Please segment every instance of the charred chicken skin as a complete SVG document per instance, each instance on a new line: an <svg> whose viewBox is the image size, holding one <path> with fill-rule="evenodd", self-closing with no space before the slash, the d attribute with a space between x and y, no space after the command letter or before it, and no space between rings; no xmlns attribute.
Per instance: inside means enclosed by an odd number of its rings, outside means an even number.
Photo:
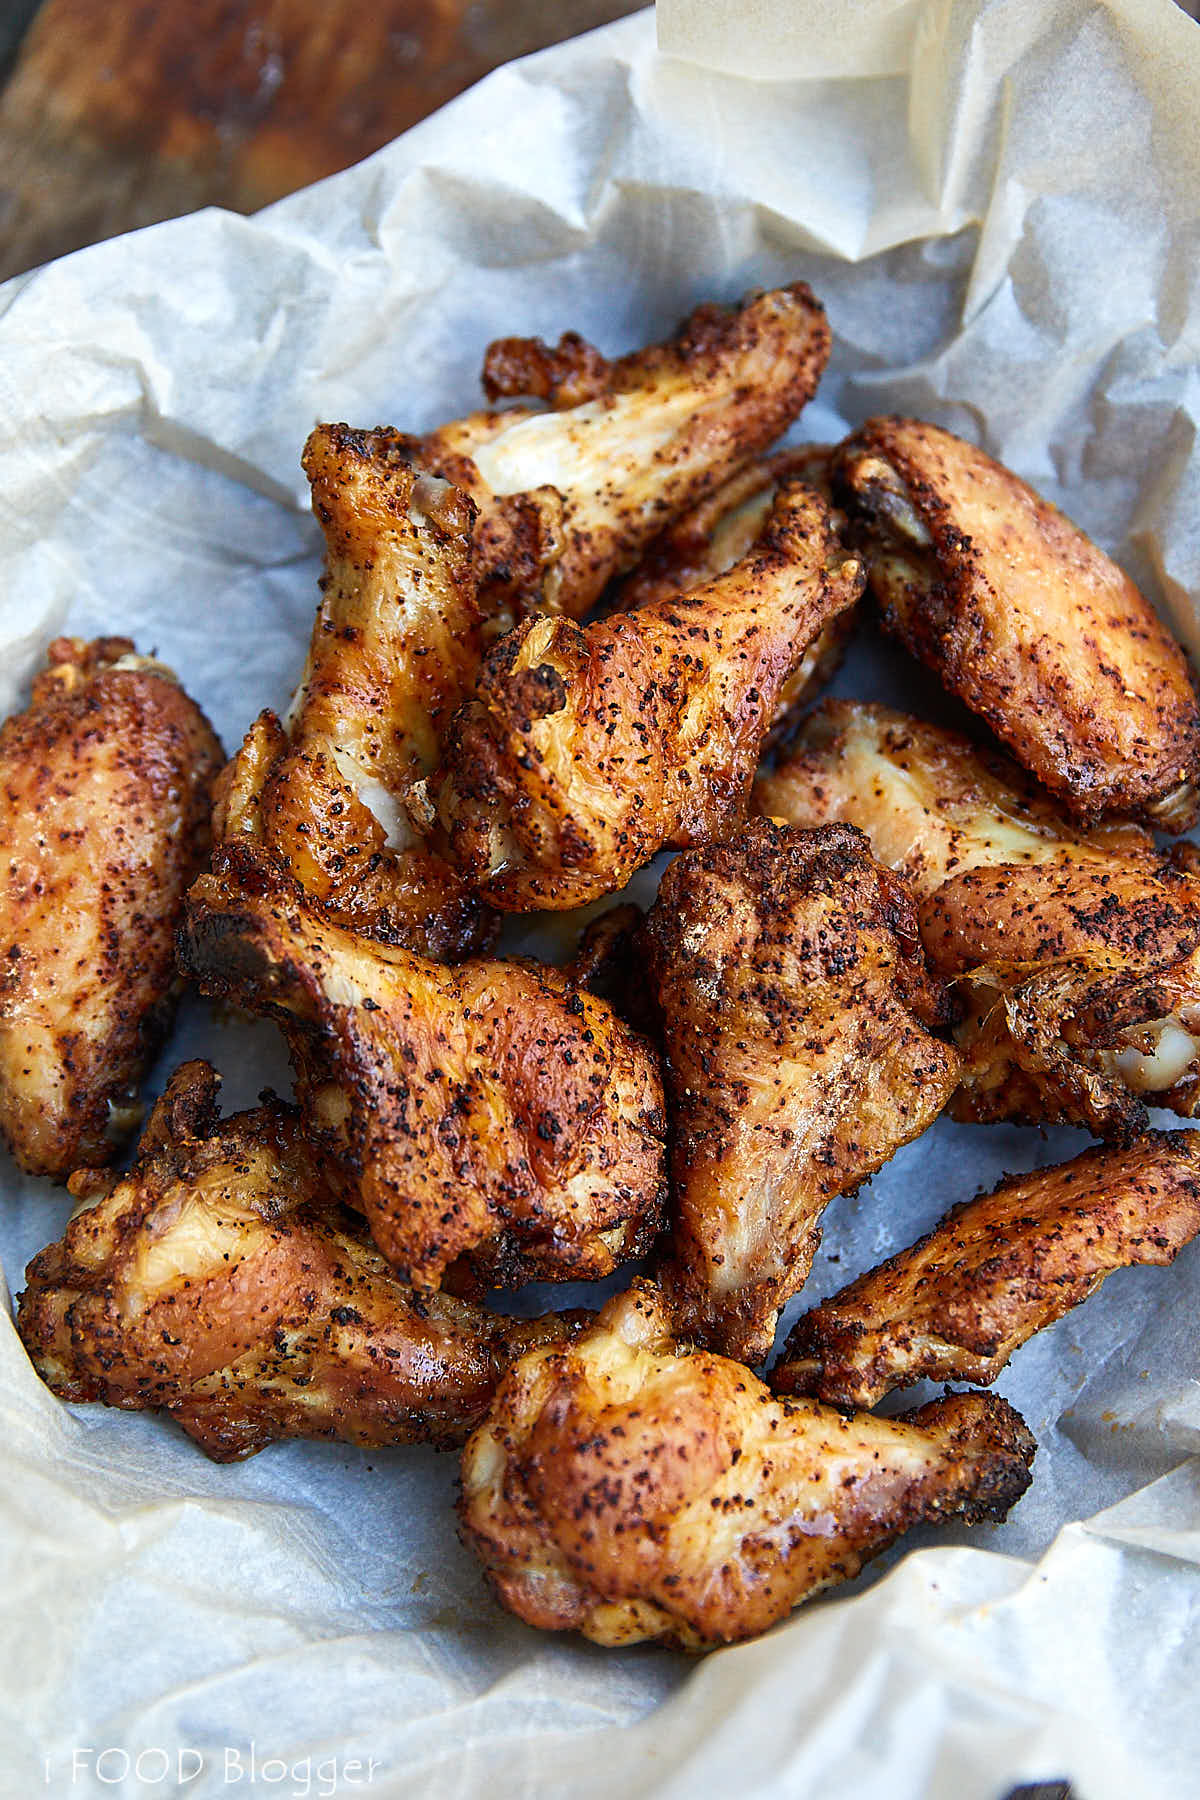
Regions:
<svg viewBox="0 0 1200 1800"><path fill-rule="evenodd" d="M1008 1179L989 1193L954 1208L935 1229L799 1319L771 1379L777 1392L807 1395L843 1407L873 1407L889 1392L923 1379L989 1385L1021 1344L1089 1297L1114 1269L1140 1264L1166 1265L1200 1230L1200 1135L1178 1132L1142 1138L1125 1149L1092 1149L1063 1165Z"/></svg>
<svg viewBox="0 0 1200 1800"><path fill-rule="evenodd" d="M487 900L507 910L571 908L618 889L662 847L701 844L726 834L744 818L754 771L784 687L818 632L855 602L862 589L862 570L841 546L826 507L814 491L799 484L781 487L755 548L730 570L701 587L583 627L561 617L530 620L495 646L484 666L474 698L461 710L451 734L438 808L456 861Z"/></svg>
<svg viewBox="0 0 1200 1800"><path fill-rule="evenodd" d="M1128 823L1079 827L1005 758L980 752L959 736L880 707L833 701L817 709L784 763L757 784L755 807L801 826L846 819L868 833L876 856L912 881L920 897L919 926L930 967L954 987L963 1011L954 1038L964 1058L962 1084L949 1109L959 1119L1076 1123L1105 1136L1130 1137L1145 1128L1147 1101L1190 1117L1200 1104L1200 884L1190 846L1160 855L1147 831Z"/></svg>
<svg viewBox="0 0 1200 1800"><path fill-rule="evenodd" d="M628 612L680 595L726 572L750 552L764 525L776 493L785 482L800 480L815 488L829 503L828 473L830 448L822 445L809 445L783 451L741 470L654 540L635 569L619 584L613 609ZM774 738L832 677L838 667L853 626L854 611L852 607L830 621L814 638L780 693L767 742ZM835 514L834 525L840 530L845 521Z"/></svg>
<svg viewBox="0 0 1200 1800"><path fill-rule="evenodd" d="M448 484L414 469L398 457L384 432L356 432L343 425L321 425L311 434L303 454L316 514L327 538L326 568L305 671L285 726L269 711L259 717L220 783L215 823L220 838L246 838L258 844L330 919L369 936L453 961L490 941L493 921L447 863L417 836L404 801L439 761L441 734L474 682L482 653L482 623L472 570L473 503Z"/></svg>
<svg viewBox="0 0 1200 1800"><path fill-rule="evenodd" d="M1185 830L1200 811L1200 706L1183 652L1128 576L1055 508L987 454L932 425L901 417L872 418L837 450L833 471L834 492L852 518L852 540L862 548L885 625L985 722L1021 763L1079 817L1090 820L1109 812L1137 814L1168 831Z"/></svg>
<svg viewBox="0 0 1200 1800"><path fill-rule="evenodd" d="M597 601L611 578L631 568L651 539L779 437L813 396L832 343L824 312L805 284L797 283L728 308L706 303L685 319L673 339L610 362L575 334L567 334L555 349L536 339L504 339L488 348L483 383L489 399L525 399L526 406L476 413L420 438L395 437L400 453L444 476L470 495L481 509L475 536L480 595L486 611L543 609L579 618Z"/></svg>
<svg viewBox="0 0 1200 1800"><path fill-rule="evenodd" d="M684 854L669 865L643 931L650 983L661 1012L673 1137L674 1237L661 1279L686 1335L752 1364L764 1360L772 1345L779 1311L806 1280L820 1238L819 1219L832 1199L857 1187L940 1113L958 1080L958 1056L928 1030L940 1018L941 998L921 955L912 901L900 882L874 862L861 833L840 825L806 833L757 819L728 843Z"/></svg>
<svg viewBox="0 0 1200 1800"><path fill-rule="evenodd" d="M306 1138L295 1110L273 1101L222 1122L216 1115L217 1076L197 1061L178 1068L152 1115L133 1166L124 1176L75 1175L70 1186L82 1203L63 1236L31 1262L18 1314L19 1331L38 1372L59 1397L132 1409L164 1408L214 1461L238 1460L283 1437L331 1438L361 1445L459 1444L483 1415L501 1372L517 1354L569 1335L577 1317L511 1320L442 1294L419 1297L389 1269L356 1217L339 1205L337 1175Z"/></svg>
<svg viewBox="0 0 1200 1800"><path fill-rule="evenodd" d="M463 1455L461 1529L503 1604L528 1623L550 1629L576 1629L600 1645L619 1646L651 1638L696 1651L763 1632L805 1599L856 1575L865 1563L919 1521L1001 1519L1027 1488L1035 1444L1016 1412L994 1396L954 1394L895 1420L842 1413L809 1400L779 1400L741 1364L678 1346L668 1313L650 1284L638 1282L569 1345L533 1350L510 1369Z"/></svg>
<svg viewBox="0 0 1200 1800"><path fill-rule="evenodd" d="M63 1178L75 1168L109 1163L136 1120L136 1089L170 1022L177 990L172 941L186 888L205 858L209 839L210 787L223 755L207 720L164 665L137 654L128 638L60 639L50 645L46 669L35 679L31 707L0 728L0 782L4 803L0 826L0 1135L24 1170Z"/></svg>
<svg viewBox="0 0 1200 1800"><path fill-rule="evenodd" d="M511 1286L528 1279L594 1279L647 1249L661 1222L665 1159L662 1085L652 1048L566 973L525 962L475 960L450 968L351 934L257 876L252 851L224 857L193 887L180 940L181 961L204 989L280 1018L289 1039L306 1113L338 1149L380 1250L417 1288L434 1288L460 1257L484 1286Z"/></svg>

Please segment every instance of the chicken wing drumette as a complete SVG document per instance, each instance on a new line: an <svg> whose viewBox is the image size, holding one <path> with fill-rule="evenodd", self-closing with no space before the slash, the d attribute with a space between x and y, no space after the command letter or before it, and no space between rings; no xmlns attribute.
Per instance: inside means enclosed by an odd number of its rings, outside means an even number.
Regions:
<svg viewBox="0 0 1200 1800"><path fill-rule="evenodd" d="M185 892L208 847L210 786L223 755L206 718L163 664L137 655L129 639L60 639L50 644L47 667L35 680L31 707L0 728L0 1136L28 1172L64 1177L75 1168L109 1163L136 1120L136 1089L168 1026L177 992L172 940Z"/></svg>
<svg viewBox="0 0 1200 1800"><path fill-rule="evenodd" d="M630 611L680 595L726 572L750 552L764 525L775 495L786 482L800 480L815 488L829 503L828 468L831 451L828 446L808 445L779 452L741 470L652 542L634 570L620 583L615 593L613 611ZM781 691L768 739L774 738L835 673L853 628L853 607L832 619L815 637ZM835 529L842 529L842 517L834 514Z"/></svg>
<svg viewBox="0 0 1200 1800"><path fill-rule="evenodd" d="M305 671L284 726L270 711L261 714L220 782L215 821L218 838L249 838L334 921L385 942L395 942L436 958L456 959L490 940L493 921L450 866L415 833L404 800L439 761L441 734L476 678L482 651L482 617L476 600L471 539L475 508L466 496L436 477L421 474L398 456L385 433L357 432L343 425L321 425L311 433L303 454L316 513L327 541L326 568Z"/></svg>
<svg viewBox="0 0 1200 1800"><path fill-rule="evenodd" d="M190 1062L177 1070L150 1118L136 1160L125 1176L74 1176L70 1187L82 1202L63 1236L30 1263L17 1327L39 1373L64 1401L100 1401L126 1409L165 1408L213 1460L232 1461L283 1437L332 1438L363 1445L460 1443L483 1415L501 1372L517 1354L570 1335L579 1316L512 1320L444 1295L417 1295L394 1274L370 1242L360 1220L338 1203L336 1174L304 1135L296 1110L273 1101L221 1122L216 1115L217 1077L208 1064Z"/></svg>
<svg viewBox="0 0 1200 1800"><path fill-rule="evenodd" d="M871 859L864 836L845 826L804 833L756 820L728 843L684 854L668 867L643 932L650 980L661 1011L673 1132L671 1167L675 1209L673 1246L661 1278L685 1334L753 1364L769 1354L780 1308L803 1286L819 1241L819 1220L830 1200L857 1187L941 1112L958 1078L958 1056L927 1029L940 1018L941 998L921 956L911 898L897 880Z"/></svg>
<svg viewBox="0 0 1200 1800"><path fill-rule="evenodd" d="M811 1400L777 1400L746 1368L723 1357L680 1349L655 1289L643 1282L605 1307L598 1320L570 1345L532 1351L511 1368L463 1455L461 1527L503 1604L528 1623L550 1629L576 1629L599 1644L615 1646L653 1638L696 1651L761 1633L805 1599L851 1577L903 1532L922 1521L1000 1519L1028 1487L1034 1442L1016 1412L994 1396L955 1394L897 1419L844 1415Z"/></svg>
<svg viewBox="0 0 1200 1800"><path fill-rule="evenodd" d="M960 1119L1076 1122L1104 1135L1129 1136L1144 1128L1147 1099L1190 1117L1200 1104L1200 884L1190 846L1161 856L1148 833L1130 823L1078 827L1008 759L979 752L962 737L879 707L833 701L817 709L786 761L756 787L755 807L801 826L846 819L868 832L876 856L912 881L920 898L918 922L931 968L956 988L963 1012L954 1037L964 1057L963 1080L950 1109Z"/></svg>
<svg viewBox="0 0 1200 1800"><path fill-rule="evenodd" d="M925 1379L989 1385L1021 1344L1089 1297L1114 1269L1140 1264L1166 1265L1200 1229L1200 1133L1177 1132L1144 1137L1125 1149L1091 1149L1068 1163L1006 1180L992 1192L960 1205L920 1241L886 1260L797 1321L771 1379L778 1392L808 1395L844 1407L873 1407L891 1390Z"/></svg>
<svg viewBox="0 0 1200 1800"><path fill-rule="evenodd" d="M1056 509L988 455L935 426L899 417L871 419L837 450L833 472L834 491L851 516L853 541L861 545L885 625L997 734L1023 765L1080 817L1091 820L1106 812L1137 813L1174 832L1193 823L1200 808L1200 706L1183 652L1128 576Z"/></svg>
<svg viewBox="0 0 1200 1800"><path fill-rule="evenodd" d="M698 844L727 834L745 815L750 783L783 689L817 633L855 602L862 589L862 570L841 546L828 510L815 491L797 483L780 489L756 546L733 569L698 588L582 627L563 617L530 620L499 643L486 660L474 698L460 712L451 733L438 807L456 861L488 900L508 910L568 908L617 890L662 847Z"/></svg>
<svg viewBox="0 0 1200 1800"><path fill-rule="evenodd" d="M536 339L503 339L488 348L483 381L489 399L525 399L533 405L476 413L420 438L395 438L402 454L450 479L478 503L477 566L484 609L540 607L579 618L597 601L610 579L630 568L653 537L781 435L813 395L829 355L830 334L823 310L805 284L797 283L727 308L710 304L697 307L671 340L610 362L573 333L553 348Z"/></svg>
<svg viewBox="0 0 1200 1800"><path fill-rule="evenodd" d="M473 959L452 969L344 931L257 874L252 850L216 858L213 872L193 886L180 939L181 961L204 989L280 1019L289 1038L305 1111L341 1154L380 1250L419 1288L437 1287L455 1259L465 1256L476 1280L497 1287L534 1279L592 1279L646 1250L660 1225L665 1163L662 1085L652 1047L565 973L526 962Z"/></svg>

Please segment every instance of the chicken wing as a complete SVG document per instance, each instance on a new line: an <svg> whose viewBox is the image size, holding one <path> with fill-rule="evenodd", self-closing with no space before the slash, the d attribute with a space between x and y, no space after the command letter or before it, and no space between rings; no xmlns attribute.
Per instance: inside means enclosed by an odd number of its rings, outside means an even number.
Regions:
<svg viewBox="0 0 1200 1800"><path fill-rule="evenodd" d="M214 859L214 872L193 886L180 939L181 962L205 990L279 1017L289 1038L305 1111L342 1155L379 1249L419 1288L437 1287L449 1266L464 1255L480 1283L505 1287L530 1279L594 1279L647 1249L661 1222L665 1166L663 1096L656 1058L650 1046L565 973L526 962L474 960L449 968L344 931L258 875L252 849Z"/></svg>
<svg viewBox="0 0 1200 1800"><path fill-rule="evenodd" d="M418 1296L389 1269L358 1220L338 1203L336 1174L306 1139L295 1110L273 1101L222 1122L216 1116L217 1075L196 1061L179 1067L149 1121L136 1161L125 1176L74 1176L70 1185L81 1202L63 1237L31 1262L18 1313L19 1332L40 1375L64 1401L98 1401L128 1409L164 1408L214 1461L232 1461L288 1437L331 1438L362 1445L460 1443L483 1415L503 1368L529 1348L567 1338L580 1316L512 1320L444 1295Z"/></svg>
<svg viewBox="0 0 1200 1800"><path fill-rule="evenodd" d="M834 699L821 702L807 719L776 769L761 774L754 788L753 811L807 828L845 822L867 832L875 857L904 878L923 901L948 879L980 866L1055 861L1101 864L1116 856L1158 863L1151 834L1126 821L1083 826L1067 817L1030 776L1008 758L976 746L966 737L879 704Z"/></svg>
<svg viewBox="0 0 1200 1800"><path fill-rule="evenodd" d="M833 490L852 517L886 626L995 732L1023 765L1080 817L1091 820L1106 812L1138 813L1165 830L1184 830L1200 811L1200 708L1184 653L1130 579L1054 507L983 452L932 425L901 417L872 418L838 449L834 462Z"/></svg>
<svg viewBox="0 0 1200 1800"><path fill-rule="evenodd" d="M697 1651L764 1632L802 1601L857 1574L864 1564L919 1521L1001 1519L1029 1485L1035 1443L1014 1409L994 1396L955 1394L898 1419L844 1415L810 1400L778 1400L745 1367L719 1356L679 1348L666 1310L650 1285L641 1283L606 1306L596 1322L570 1345L533 1350L510 1369L463 1455L461 1529L502 1603L528 1623L548 1629L576 1629L600 1645L617 1646L652 1638Z"/></svg>
<svg viewBox="0 0 1200 1800"><path fill-rule="evenodd" d="M1066 1164L1007 1179L993 1191L954 1208L933 1231L864 1275L797 1321L771 1379L776 1390L850 1407L873 1407L889 1392L924 1379L990 1384L1022 1343L1088 1298L1114 1269L1141 1264L1166 1265L1200 1230L1200 1133L1178 1132L1142 1138L1126 1149L1091 1149Z"/></svg>
<svg viewBox="0 0 1200 1800"><path fill-rule="evenodd" d="M867 831L879 860L911 879L921 897L918 926L932 970L954 986L963 1008L954 1039L964 1058L962 1083L949 1109L958 1119L1076 1123L1107 1136L1129 1137L1144 1128L1146 1098L1190 1117L1200 1106L1200 889L1190 846L1161 856L1148 833L1131 823L1079 827L1007 759L977 751L966 739L882 708L833 701L814 713L792 754L756 787L755 807L800 826L845 819Z"/></svg>
<svg viewBox="0 0 1200 1800"><path fill-rule="evenodd" d="M552 349L539 340L505 339L489 347L483 381L489 399L532 398L534 406L476 413L420 438L396 438L403 454L453 481L478 503L477 568L485 610L543 608L579 619L597 601L610 579L630 568L653 537L781 435L813 395L828 358L831 339L824 312L805 283L750 296L737 307L702 305L683 322L674 338L611 362L573 333Z"/></svg>
<svg viewBox="0 0 1200 1800"><path fill-rule="evenodd" d="M827 509L813 490L798 484L782 487L754 549L733 569L697 589L582 628L562 617L531 620L501 641L486 660L474 698L462 709L451 732L438 808L456 861L489 901L509 910L571 908L618 889L662 847L703 843L726 834L744 817L750 784L782 690L816 634L860 597L863 572L839 543Z"/></svg>
<svg viewBox="0 0 1200 1800"><path fill-rule="evenodd" d="M958 1080L958 1057L927 1030L939 1018L940 999L921 958L911 898L897 880L871 860L864 836L843 825L805 833L757 820L730 842L679 856L667 869L644 931L650 983L662 1013L673 1140L671 1164L675 1219L672 1253L660 1277L687 1335L752 1363L770 1352L779 1311L807 1276L820 1238L819 1220L830 1200L857 1187L940 1113Z"/></svg>
<svg viewBox="0 0 1200 1800"><path fill-rule="evenodd" d="M417 836L403 802L439 760L441 734L476 678L482 651L482 622L471 565L475 506L449 484L415 470L397 456L385 432L356 432L343 425L321 425L312 432L303 454L316 512L327 540L326 568L305 670L285 727L268 711L259 717L220 783L215 823L219 838L244 837L256 842L330 919L378 939L451 961L490 941L495 922L445 861Z"/></svg>
<svg viewBox="0 0 1200 1800"><path fill-rule="evenodd" d="M0 1134L24 1170L62 1177L78 1166L108 1163L137 1119L137 1087L169 1024L177 994L172 939L185 891L208 848L210 787L223 755L208 722L166 666L137 654L128 638L60 639L50 645L47 667L35 680L31 707L0 728L0 870Z"/></svg>
<svg viewBox="0 0 1200 1800"><path fill-rule="evenodd" d="M828 485L829 446L809 445L776 453L741 470L653 541L638 564L616 589L613 611L630 611L676 597L726 572L749 553L764 524L775 496L784 482L800 480L815 488L828 503L831 498ZM840 663L853 626L853 607L829 621L813 640L780 693L767 742L776 737L800 709L829 681ZM840 530L843 522L837 515L834 526Z"/></svg>

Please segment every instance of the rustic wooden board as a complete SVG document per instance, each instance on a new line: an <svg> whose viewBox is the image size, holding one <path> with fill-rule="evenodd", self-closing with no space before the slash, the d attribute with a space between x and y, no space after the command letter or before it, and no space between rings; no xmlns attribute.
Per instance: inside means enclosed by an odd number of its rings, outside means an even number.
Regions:
<svg viewBox="0 0 1200 1800"><path fill-rule="evenodd" d="M353 0L43 0L0 99L0 279L92 241L211 203L246 212L361 159L501 63L633 11L631 0L381 0L369 6Z"/></svg>

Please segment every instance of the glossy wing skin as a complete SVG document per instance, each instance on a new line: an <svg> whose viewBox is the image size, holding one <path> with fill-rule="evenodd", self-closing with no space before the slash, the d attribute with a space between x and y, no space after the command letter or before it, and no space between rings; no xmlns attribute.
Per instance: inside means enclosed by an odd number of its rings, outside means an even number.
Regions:
<svg viewBox="0 0 1200 1800"><path fill-rule="evenodd" d="M335 922L440 959L456 960L491 941L495 923L455 872L416 831L405 802L438 762L442 733L474 682L482 655L483 625L472 569L473 503L450 485L413 468L395 451L392 433L321 424L310 435L303 454L315 511L326 537L326 567L305 669L285 725L268 712L259 717L220 783L216 816L217 836L255 841Z"/></svg>
<svg viewBox="0 0 1200 1800"><path fill-rule="evenodd" d="M846 822L867 833L875 858L905 878L919 899L929 898L946 880L981 866L1051 861L1093 863L1119 856L1157 862L1152 836L1127 820L1086 827L1071 819L1016 762L975 745L963 735L879 704L831 698L816 706L775 768L761 775L754 786L753 811L803 827Z"/></svg>
<svg viewBox="0 0 1200 1800"><path fill-rule="evenodd" d="M779 437L813 395L829 354L831 339L824 312L805 283L751 296L733 308L704 304L685 319L672 339L610 362L572 333L553 350L539 340L505 339L489 348L483 379L490 398L533 398L534 406L476 413L405 444L412 456L467 491L481 508L475 539L480 587L486 610L543 608L579 619L598 600L609 581L629 569L656 535Z"/></svg>
<svg viewBox="0 0 1200 1800"><path fill-rule="evenodd" d="M485 663L474 698L460 712L450 737L438 808L456 862L488 901L508 910L571 908L618 889L661 848L706 842L727 833L744 818L753 775L783 688L816 635L859 598L863 572L840 544L827 508L814 491L798 484L781 488L756 545L734 568L696 589L581 627L562 617L530 620L496 646Z"/></svg>
<svg viewBox="0 0 1200 1800"><path fill-rule="evenodd" d="M60 639L52 643L28 710L7 720L0 735L0 1135L27 1172L63 1177L78 1166L111 1162L136 1118L136 1089L170 1022L177 992L172 939L186 889L208 851L210 787L223 753L206 719L165 666L136 654L129 639Z"/></svg>
<svg viewBox="0 0 1200 1800"><path fill-rule="evenodd" d="M1127 820L1082 826L1006 758L979 749L959 735L878 706L832 700L817 708L779 768L758 780L755 809L802 826L847 820L868 833L875 856L912 882L920 898L919 929L931 967L954 988L962 1011L954 1039L964 1058L962 1083L950 1106L955 1117L982 1122L1004 1119L1081 1124L1105 1136L1128 1137L1145 1128L1147 1099L1191 1117L1200 1101L1200 892L1189 846L1160 855L1149 833Z"/></svg>
<svg viewBox="0 0 1200 1800"><path fill-rule="evenodd" d="M991 457L935 426L902 417L872 418L837 450L833 490L852 517L886 626L987 724L1025 767L1082 819L1115 812L1140 815L1163 829L1181 831L1195 821L1200 804L1200 706L1183 651L1127 575L1055 508Z"/></svg>
<svg viewBox="0 0 1200 1800"><path fill-rule="evenodd" d="M181 961L206 990L281 1018L297 1065L302 1103L343 1157L379 1248L417 1287L437 1287L450 1266L465 1256L479 1283L496 1287L536 1279L592 1279L646 1250L660 1225L665 1171L663 1097L656 1056L601 1000L533 963L479 959L449 968L343 930L257 876L251 854L222 860L192 890L180 943Z"/></svg>
<svg viewBox="0 0 1200 1800"><path fill-rule="evenodd" d="M617 587L612 610L624 613L680 595L726 572L748 554L763 528L776 493L785 482L799 480L816 489L829 502L828 474L830 446L806 445L756 461L734 475L652 542L638 564ZM829 621L813 640L780 693L767 742L771 742L832 677L840 663L854 626L853 607ZM835 517L835 528L841 530L841 520Z"/></svg>
<svg viewBox="0 0 1200 1800"><path fill-rule="evenodd" d="M502 1603L528 1623L547 1629L575 1629L601 1645L620 1646L651 1638L698 1651L763 1632L802 1601L851 1577L900 1534L923 1520L1002 1518L1028 1486L1034 1443L1016 1412L993 1396L954 1394L899 1419L844 1415L810 1400L779 1400L744 1367L721 1356L683 1350L672 1335L670 1316L650 1284L641 1283L607 1305L596 1322L569 1346L533 1351L512 1367L463 1455L461 1530Z"/></svg>
<svg viewBox="0 0 1200 1800"><path fill-rule="evenodd" d="M273 1102L221 1122L216 1115L217 1077L207 1064L190 1063L177 1070L152 1116L136 1160L125 1176L74 1178L71 1186L83 1203L62 1237L31 1262L17 1317L20 1334L42 1379L65 1401L100 1401L126 1409L165 1408L214 1461L237 1460L282 1437L333 1438L357 1444L460 1443L482 1416L503 1368L526 1349L568 1336L578 1319L510 1320L445 1295L418 1296L392 1272L356 1218L339 1204L337 1172L306 1138L295 1110Z"/></svg>
<svg viewBox="0 0 1200 1800"><path fill-rule="evenodd" d="M911 897L871 859L862 834L844 826L803 833L759 819L726 844L686 853L669 865L646 923L644 941L650 982L662 1016L673 1149L674 1232L670 1257L660 1275L687 1335L753 1364L769 1354L779 1311L807 1276L820 1238L819 1220L830 1200L857 1187L942 1111L958 1079L959 1057L927 1029L939 1016L940 996L928 977L917 939Z"/></svg>
<svg viewBox="0 0 1200 1800"><path fill-rule="evenodd" d="M810 1396L843 1407L873 1407L889 1392L923 1379L990 1384L1021 1344L1089 1297L1113 1270L1134 1264L1166 1265L1200 1230L1200 1142L1194 1132L1146 1136L1127 1148L1090 1149L1066 1164L1007 1179L993 1191L960 1205L917 1243L893 1256L798 1320L770 1380L777 1392Z"/></svg>

